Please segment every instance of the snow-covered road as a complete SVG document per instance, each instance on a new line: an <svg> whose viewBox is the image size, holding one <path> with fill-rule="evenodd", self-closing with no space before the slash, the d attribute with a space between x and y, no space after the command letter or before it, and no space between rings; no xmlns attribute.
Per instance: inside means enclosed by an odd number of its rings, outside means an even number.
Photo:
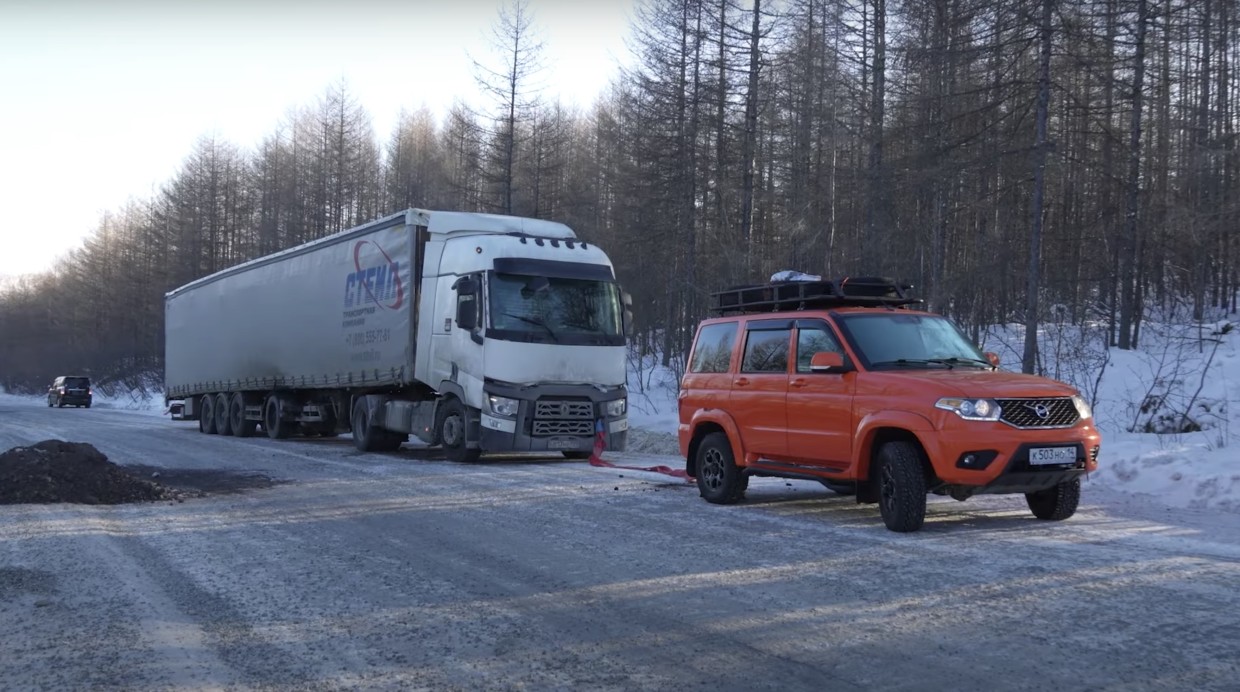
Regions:
<svg viewBox="0 0 1240 692"><path fill-rule="evenodd" d="M93 443L116 463L263 473L287 483L171 504L119 506L0 506L0 688L498 689L887 689L930 690L1237 689L1240 676L1240 514L1158 508L1086 484L1082 511L1066 523L1033 520L1019 496L932 501L925 529L913 535L886 531L875 510L812 484L758 479L742 506L714 507L674 480L556 460L511 459L463 466L411 448L392 455L358 454L346 439L280 442L199 435L194 425L108 409L48 409L28 400L0 399L0 450L52 437ZM631 455L614 461L675 464L676 459Z"/></svg>

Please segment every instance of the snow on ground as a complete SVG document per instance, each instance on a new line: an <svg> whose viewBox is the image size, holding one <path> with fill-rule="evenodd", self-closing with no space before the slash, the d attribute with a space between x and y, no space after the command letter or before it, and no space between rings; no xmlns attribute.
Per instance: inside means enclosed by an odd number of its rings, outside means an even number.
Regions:
<svg viewBox="0 0 1240 692"><path fill-rule="evenodd" d="M1096 422L1104 437L1099 470L1086 482L1126 493L1135 498L1172 506L1240 512L1240 424L1240 383L1240 341L1229 325L1222 322L1190 327L1148 323L1143 328L1141 350L1104 349L1105 333L1102 329L1047 325L1039 335L1045 374L1074 385L1094 404ZM634 357L629 359L629 450L634 453L677 456L679 452L676 439L679 366L664 367L657 356ZM158 416L166 414L162 397L127 391L96 392L95 406ZM999 353L1005 369L1018 371L1024 331L1019 325L992 329L983 339L985 349ZM0 402L40 403L41 397L9 395L0 390Z"/></svg>

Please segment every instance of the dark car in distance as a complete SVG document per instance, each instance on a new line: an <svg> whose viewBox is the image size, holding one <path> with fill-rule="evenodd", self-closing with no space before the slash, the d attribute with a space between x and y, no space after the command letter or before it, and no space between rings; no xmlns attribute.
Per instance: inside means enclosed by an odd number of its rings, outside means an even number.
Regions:
<svg viewBox="0 0 1240 692"><path fill-rule="evenodd" d="M69 405L90 408L92 403L93 393L89 377L84 376L58 376L53 382L48 391L47 402L49 407L55 406L62 407Z"/></svg>

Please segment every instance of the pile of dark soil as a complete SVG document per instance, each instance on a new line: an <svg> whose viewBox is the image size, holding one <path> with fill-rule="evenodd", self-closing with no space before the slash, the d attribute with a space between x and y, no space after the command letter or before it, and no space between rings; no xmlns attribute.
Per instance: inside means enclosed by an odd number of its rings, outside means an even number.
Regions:
<svg viewBox="0 0 1240 692"><path fill-rule="evenodd" d="M159 484L139 478L114 463L90 444L47 440L28 447L18 447L0 454L0 504L52 503L115 504L181 499L182 494Z"/></svg>

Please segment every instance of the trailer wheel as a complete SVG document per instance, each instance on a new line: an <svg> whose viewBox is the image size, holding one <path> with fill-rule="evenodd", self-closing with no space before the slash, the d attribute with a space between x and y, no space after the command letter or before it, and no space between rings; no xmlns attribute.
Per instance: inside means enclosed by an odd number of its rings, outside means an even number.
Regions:
<svg viewBox="0 0 1240 692"><path fill-rule="evenodd" d="M465 463L472 463L479 459L481 450L467 448L467 417L464 404L454 397L446 397L439 408L437 419L437 432L446 456L453 461Z"/></svg>
<svg viewBox="0 0 1240 692"><path fill-rule="evenodd" d="M199 425L200 431L206 434L216 434L217 430L216 427L215 408L214 404L215 400L214 396L210 394L206 394L201 397L201 403L199 413Z"/></svg>
<svg viewBox="0 0 1240 692"><path fill-rule="evenodd" d="M257 427L257 421L246 420L245 399L243 393L237 392L231 398L229 405L229 415L231 428L234 435L238 437L250 437L255 434Z"/></svg>
<svg viewBox="0 0 1240 692"><path fill-rule="evenodd" d="M396 451L405 442L405 436L371 426L369 413L363 399L359 399L355 404L351 418L351 428L355 447L363 452L385 452Z"/></svg>
<svg viewBox="0 0 1240 692"><path fill-rule="evenodd" d="M285 439L291 436L294 424L283 419L283 403L276 394L270 394L267 399L264 406L263 425L268 437L272 439Z"/></svg>
<svg viewBox="0 0 1240 692"><path fill-rule="evenodd" d="M228 436L232 436L233 432L232 421L230 413L230 396L226 393L220 393L215 398L214 406L216 422L216 428L217 434Z"/></svg>

